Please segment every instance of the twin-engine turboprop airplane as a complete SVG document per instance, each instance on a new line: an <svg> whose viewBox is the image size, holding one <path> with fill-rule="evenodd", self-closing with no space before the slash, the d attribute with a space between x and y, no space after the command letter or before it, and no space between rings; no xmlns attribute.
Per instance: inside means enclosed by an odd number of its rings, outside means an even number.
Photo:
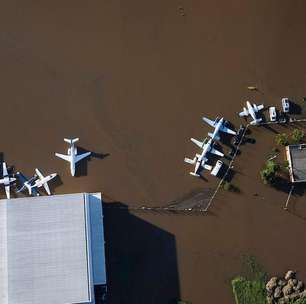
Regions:
<svg viewBox="0 0 306 304"><path fill-rule="evenodd" d="M233 135L236 135L236 132L225 126L225 121L223 117L222 118L218 118L218 117L213 121L205 117L203 117L202 120L211 126L214 127L214 131L213 133L209 132L208 134L212 139L213 140L220 140L220 136L219 133L220 131L226 133Z"/></svg>
<svg viewBox="0 0 306 304"><path fill-rule="evenodd" d="M249 115L251 116L253 120L250 123L250 124L255 125L261 122L262 120L262 118L257 118L257 114L260 110L264 109L264 105L263 104L259 105L253 104L252 106L251 103L248 101L246 101L246 106L248 107L243 107L243 111L239 113L240 118L241 117L245 117Z"/></svg>
<svg viewBox="0 0 306 304"><path fill-rule="evenodd" d="M70 144L70 148L68 148L68 150L67 155L59 154L60 153L55 153L56 156L70 163L70 167L71 175L74 176L75 176L75 164L85 158L91 155L91 152L87 152L79 155L77 155L77 148L74 144L79 141L79 138L69 139L64 138L64 141Z"/></svg>

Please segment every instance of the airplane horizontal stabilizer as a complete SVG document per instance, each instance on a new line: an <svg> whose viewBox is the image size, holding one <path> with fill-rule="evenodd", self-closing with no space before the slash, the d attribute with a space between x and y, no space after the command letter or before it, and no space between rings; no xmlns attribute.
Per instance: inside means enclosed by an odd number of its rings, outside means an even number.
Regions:
<svg viewBox="0 0 306 304"><path fill-rule="evenodd" d="M184 158L184 162L190 164L194 164L195 163L195 159Z"/></svg>
<svg viewBox="0 0 306 304"><path fill-rule="evenodd" d="M204 167L204 169L209 170L209 171L212 170L212 166L205 164Z"/></svg>
<svg viewBox="0 0 306 304"><path fill-rule="evenodd" d="M190 172L189 174L196 177L200 177L200 175L193 172Z"/></svg>
<svg viewBox="0 0 306 304"><path fill-rule="evenodd" d="M64 138L64 141L70 144L74 144L74 143L79 141L79 138L70 139Z"/></svg>

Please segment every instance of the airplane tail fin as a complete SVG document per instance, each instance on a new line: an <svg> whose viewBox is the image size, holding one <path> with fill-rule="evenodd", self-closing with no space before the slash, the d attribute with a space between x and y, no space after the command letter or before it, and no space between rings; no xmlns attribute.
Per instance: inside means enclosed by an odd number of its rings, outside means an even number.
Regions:
<svg viewBox="0 0 306 304"><path fill-rule="evenodd" d="M79 141L79 138L70 139L64 138L64 141L72 145L73 144Z"/></svg>
<svg viewBox="0 0 306 304"><path fill-rule="evenodd" d="M220 140L220 136L219 135L215 135L214 137L214 134L210 132L208 132L208 135L212 138L213 138L218 141Z"/></svg>

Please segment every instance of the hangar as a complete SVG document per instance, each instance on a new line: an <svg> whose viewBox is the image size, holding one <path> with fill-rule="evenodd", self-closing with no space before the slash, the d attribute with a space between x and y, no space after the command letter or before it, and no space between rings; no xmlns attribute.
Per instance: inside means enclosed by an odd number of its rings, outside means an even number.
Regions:
<svg viewBox="0 0 306 304"><path fill-rule="evenodd" d="M50 304L95 303L94 291L96 286L101 286L106 293L106 279L102 204L100 193L80 193L37 197L29 197L6 200L0 200L0 304Z"/></svg>

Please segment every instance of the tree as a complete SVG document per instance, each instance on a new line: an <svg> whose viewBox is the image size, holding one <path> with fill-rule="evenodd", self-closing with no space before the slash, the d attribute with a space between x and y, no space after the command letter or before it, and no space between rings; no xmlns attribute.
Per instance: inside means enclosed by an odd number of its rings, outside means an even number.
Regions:
<svg viewBox="0 0 306 304"><path fill-rule="evenodd" d="M286 146L289 144L289 138L287 134L285 133L280 133L282 134L277 134L275 139L277 144L277 145L281 145Z"/></svg>
<svg viewBox="0 0 306 304"><path fill-rule="evenodd" d="M301 142L303 139L305 135L303 131L299 129L294 129L291 135L292 142L293 144L297 144L301 143Z"/></svg>
<svg viewBox="0 0 306 304"><path fill-rule="evenodd" d="M277 173L280 168L279 164L272 160L268 160L265 164L265 166L260 172L261 177L264 183L267 184L273 184L275 181L277 174Z"/></svg>

